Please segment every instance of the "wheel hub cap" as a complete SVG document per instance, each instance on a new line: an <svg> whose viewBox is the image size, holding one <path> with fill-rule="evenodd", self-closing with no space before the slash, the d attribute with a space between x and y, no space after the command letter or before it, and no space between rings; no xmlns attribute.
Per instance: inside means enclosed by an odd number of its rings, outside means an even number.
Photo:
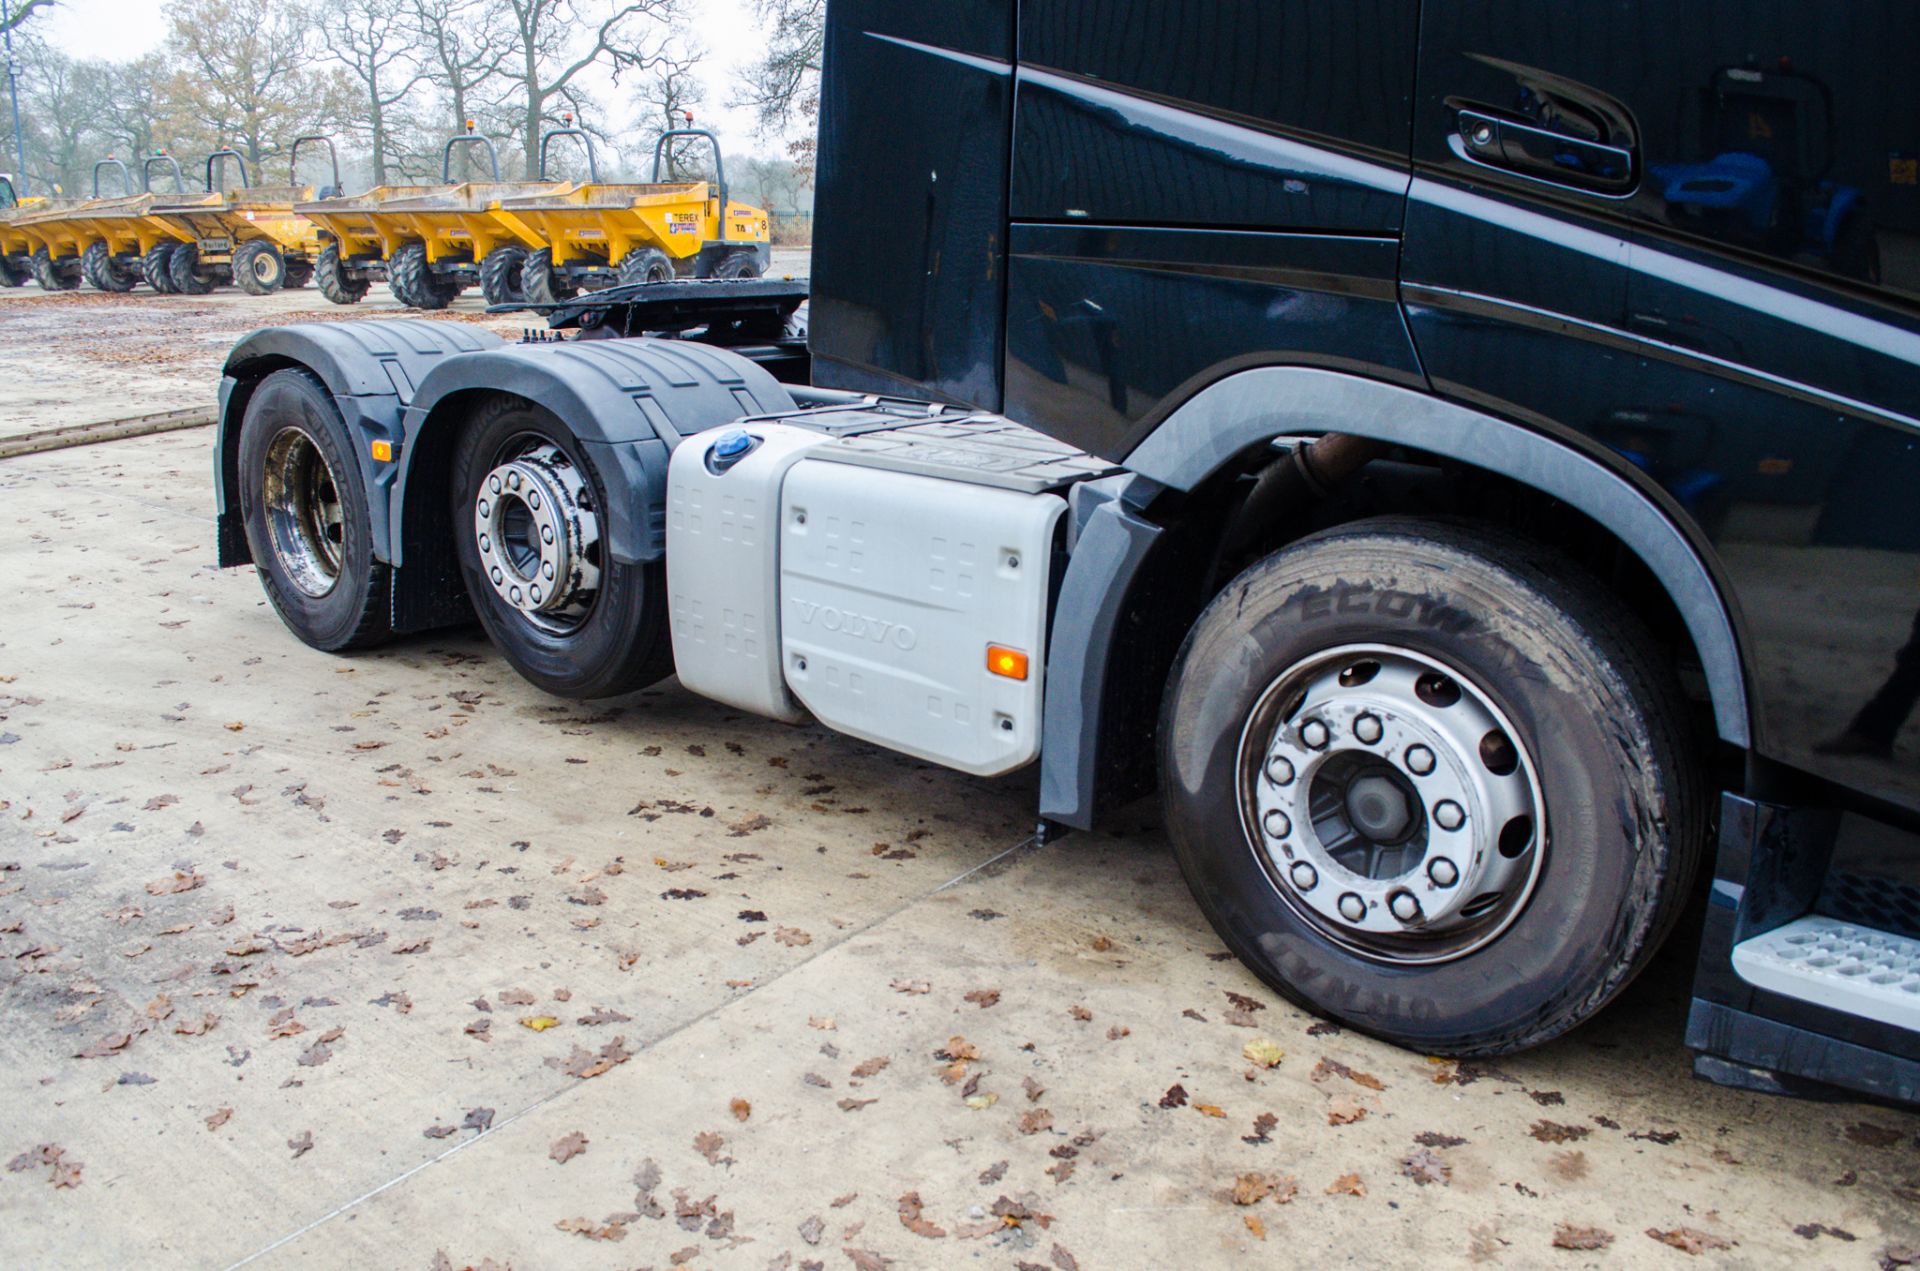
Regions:
<svg viewBox="0 0 1920 1271"><path fill-rule="evenodd" d="M328 463L311 436L298 427L284 427L268 444L263 473L263 509L273 550L286 575L300 591L315 598L327 595L338 582L345 545L345 523L339 488Z"/></svg>
<svg viewBox="0 0 1920 1271"><path fill-rule="evenodd" d="M1433 962L1464 955L1496 938L1519 913L1536 882L1543 854L1543 803L1533 762L1492 700L1458 672L1422 654L1381 646L1348 646L1308 657L1279 675L1258 701L1240 743L1240 794L1248 838L1282 897L1333 941L1367 956L1399 962Z"/></svg>
<svg viewBox="0 0 1920 1271"><path fill-rule="evenodd" d="M483 481L474 506L474 529L481 564L492 587L507 603L539 621L562 624L585 614L600 583L600 571L594 557L601 535L585 476L558 447L545 443L494 468Z"/></svg>

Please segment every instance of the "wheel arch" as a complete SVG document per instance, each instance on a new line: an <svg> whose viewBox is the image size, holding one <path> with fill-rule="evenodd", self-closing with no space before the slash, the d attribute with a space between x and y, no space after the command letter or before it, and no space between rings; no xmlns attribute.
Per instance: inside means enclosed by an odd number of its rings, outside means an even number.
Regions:
<svg viewBox="0 0 1920 1271"><path fill-rule="evenodd" d="M1483 471L1580 511L1637 558L1669 601L1700 659L1717 734L1732 747L1751 748L1754 729L1737 609L1706 548L1657 489L1633 471L1541 430L1400 386L1318 368L1270 367L1249 370L1211 384L1168 415L1123 461L1133 475L1086 490L1076 502L1077 547L1067 569L1050 644L1041 815L1068 825L1087 827L1109 782L1125 794L1140 792L1142 773L1115 754L1135 726L1117 722L1146 690L1157 694L1162 667L1138 664L1139 629L1174 575L1207 569L1208 535L1218 535L1218 523L1193 532L1187 523L1213 514L1212 483L1240 471L1278 439L1340 433L1398 445ZM1168 519L1158 501L1199 494ZM1123 682L1130 675L1147 682L1133 690Z"/></svg>

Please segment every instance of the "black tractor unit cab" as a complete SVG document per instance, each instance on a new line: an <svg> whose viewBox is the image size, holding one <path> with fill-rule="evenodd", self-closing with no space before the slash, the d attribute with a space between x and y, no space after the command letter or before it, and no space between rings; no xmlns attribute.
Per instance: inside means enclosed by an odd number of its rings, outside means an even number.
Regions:
<svg viewBox="0 0 1920 1271"><path fill-rule="evenodd" d="M1156 789L1183 873L1222 938L1260 977L1306 1008L1428 1054L1490 1055L1547 1042L1606 1007L1699 899L1706 914L1687 1037L1706 1076L1774 1090L1827 1081L1890 1100L1920 1098L1920 137L1920 86L1894 52L1920 43L1920 10L1883 0L1845 6L1578 4L1405 0L832 2L827 23L811 279L640 279L537 307L548 326L513 345L470 327L419 321L287 326L249 335L228 359L217 458L221 563L254 564L279 615L308 644L337 653L476 616L505 659L546 692L578 698L629 693L674 673L691 692L989 778L1038 763L1042 830L1079 827Z"/></svg>

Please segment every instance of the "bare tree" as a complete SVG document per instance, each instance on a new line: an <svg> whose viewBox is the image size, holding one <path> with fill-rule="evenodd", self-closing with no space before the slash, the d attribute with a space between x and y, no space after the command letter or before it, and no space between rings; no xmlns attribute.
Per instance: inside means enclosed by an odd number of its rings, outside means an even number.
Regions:
<svg viewBox="0 0 1920 1271"><path fill-rule="evenodd" d="M54 7L58 0L18 0L0 7L0 32L10 32L17 29L35 12L42 9Z"/></svg>
<svg viewBox="0 0 1920 1271"><path fill-rule="evenodd" d="M419 44L428 82L440 90L454 132L464 131L467 122L495 104L487 95L511 49L502 17L503 9L497 0L408 0L409 18ZM471 178L471 150L465 147L456 157L463 174Z"/></svg>
<svg viewBox="0 0 1920 1271"><path fill-rule="evenodd" d="M395 115L426 76L416 27L412 24L407 0L332 0L318 16L318 35L324 59L341 65L357 91L358 102L348 119L368 136L373 185L387 185L390 160L395 156Z"/></svg>
<svg viewBox="0 0 1920 1271"><path fill-rule="evenodd" d="M621 69L649 70L656 65L681 10L682 0L609 0L597 10L602 15L597 25L580 15L581 0L504 0L510 25L511 59L502 66L502 77L512 83L521 109L520 129L526 171L536 172L542 128L564 110L583 115L584 96L576 82L591 66L607 63L617 75Z"/></svg>
<svg viewBox="0 0 1920 1271"><path fill-rule="evenodd" d="M132 165L142 162L156 147L155 123L165 108L164 83L167 76L166 61L159 53L151 53L133 61L107 65L105 89L99 112L98 126L103 138Z"/></svg>
<svg viewBox="0 0 1920 1271"><path fill-rule="evenodd" d="M752 0L756 17L769 34L766 53L746 70L734 102L754 109L764 130L785 131L799 119L810 122L817 116L824 41L825 0Z"/></svg>
<svg viewBox="0 0 1920 1271"><path fill-rule="evenodd" d="M21 91L26 100L23 122L29 172L24 174L32 186L82 196L91 195L90 170L104 149L97 126L101 101L106 91L108 69L104 63L77 61L39 39L29 38L16 44L21 57ZM111 177L100 191L106 196L122 193Z"/></svg>
<svg viewBox="0 0 1920 1271"><path fill-rule="evenodd" d="M305 68L311 54L312 32L305 14L288 0L172 0L166 9L171 29L167 44L178 66L169 86L174 128L193 142L214 148L227 143L242 151L252 167L283 148L293 134L311 130L320 121L338 112L327 84Z"/></svg>
<svg viewBox="0 0 1920 1271"><path fill-rule="evenodd" d="M704 104L707 90L694 71L705 55L703 47L664 47L636 96L642 108L640 123L641 140L649 156L654 138L659 132L690 127L693 117L691 108ZM691 139L677 139L666 146L662 166L666 181L706 180L712 178L710 156L703 144Z"/></svg>

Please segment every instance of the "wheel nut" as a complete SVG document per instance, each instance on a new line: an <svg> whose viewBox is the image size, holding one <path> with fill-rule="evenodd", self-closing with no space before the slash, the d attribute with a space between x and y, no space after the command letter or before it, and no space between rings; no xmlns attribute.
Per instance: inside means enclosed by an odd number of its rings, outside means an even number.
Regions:
<svg viewBox="0 0 1920 1271"><path fill-rule="evenodd" d="M529 588L529 596L532 602L537 605L542 601L542 591L536 586Z"/></svg>
<svg viewBox="0 0 1920 1271"><path fill-rule="evenodd" d="M1438 804L1434 809L1434 819L1442 829L1451 831L1459 829L1466 819L1465 812L1457 802L1446 800Z"/></svg>
<svg viewBox="0 0 1920 1271"><path fill-rule="evenodd" d="M1318 750L1323 748L1329 743L1330 733L1326 724L1322 720L1312 719L1301 725L1300 737L1303 744L1311 749Z"/></svg>
<svg viewBox="0 0 1920 1271"><path fill-rule="evenodd" d="M1365 902L1358 894L1346 893L1339 898L1338 909L1343 918L1350 922L1358 923L1364 919L1367 907Z"/></svg>
<svg viewBox="0 0 1920 1271"><path fill-rule="evenodd" d="M488 500L483 499L478 502L478 511L481 517L486 517L490 515L490 504Z"/></svg>
<svg viewBox="0 0 1920 1271"><path fill-rule="evenodd" d="M1291 832L1292 827L1290 820L1284 812L1276 809L1267 812L1263 819L1263 826L1267 834L1275 838L1286 838Z"/></svg>
<svg viewBox="0 0 1920 1271"><path fill-rule="evenodd" d="M1355 721L1353 727L1354 734L1359 741L1369 745L1377 743L1383 735L1383 725L1378 717L1370 713L1360 715Z"/></svg>
<svg viewBox="0 0 1920 1271"><path fill-rule="evenodd" d="M1291 867L1290 878L1294 886L1301 892L1311 891L1317 884L1317 872L1312 865L1305 862L1297 862Z"/></svg>
<svg viewBox="0 0 1920 1271"><path fill-rule="evenodd" d="M510 589L509 598L516 605L520 605L522 601L522 593L520 588L516 586Z"/></svg>
<svg viewBox="0 0 1920 1271"><path fill-rule="evenodd" d="M1458 869L1452 861L1442 858L1437 858L1428 866L1429 879L1438 887L1452 887L1457 883L1459 875Z"/></svg>
<svg viewBox="0 0 1920 1271"><path fill-rule="evenodd" d="M498 476L494 475L489 477L489 488L493 493L498 494L502 492L502 482Z"/></svg>
<svg viewBox="0 0 1920 1271"><path fill-rule="evenodd" d="M1393 893L1388 902L1390 911L1397 920L1403 923L1410 923L1418 920L1422 915L1421 908L1416 898L1408 891L1402 890Z"/></svg>
<svg viewBox="0 0 1920 1271"><path fill-rule="evenodd" d="M1431 749L1423 745L1414 745L1405 752L1405 762L1408 769L1416 775L1424 776L1432 773L1435 767L1435 757Z"/></svg>
<svg viewBox="0 0 1920 1271"><path fill-rule="evenodd" d="M483 533L479 539L479 545L483 554L491 552L491 547L490 536Z"/></svg>
<svg viewBox="0 0 1920 1271"><path fill-rule="evenodd" d="M508 478L508 485L516 491L520 489L522 485L522 478L518 472L511 472Z"/></svg>
<svg viewBox="0 0 1920 1271"><path fill-rule="evenodd" d="M541 497L538 491L531 491L528 497L529 506L537 510L541 505Z"/></svg>
<svg viewBox="0 0 1920 1271"><path fill-rule="evenodd" d="M491 570L490 576L494 584L498 585L502 583L504 576L502 571L497 566Z"/></svg>
<svg viewBox="0 0 1920 1271"><path fill-rule="evenodd" d="M1291 762L1283 756L1275 756L1269 760L1266 770L1269 780L1277 786L1288 786L1295 778L1295 770Z"/></svg>
<svg viewBox="0 0 1920 1271"><path fill-rule="evenodd" d="M555 569L553 563L549 561L543 564L543 574L548 580L552 580L555 576Z"/></svg>
<svg viewBox="0 0 1920 1271"><path fill-rule="evenodd" d="M543 526L541 533L543 543L550 544L554 541L554 534L551 526Z"/></svg>

